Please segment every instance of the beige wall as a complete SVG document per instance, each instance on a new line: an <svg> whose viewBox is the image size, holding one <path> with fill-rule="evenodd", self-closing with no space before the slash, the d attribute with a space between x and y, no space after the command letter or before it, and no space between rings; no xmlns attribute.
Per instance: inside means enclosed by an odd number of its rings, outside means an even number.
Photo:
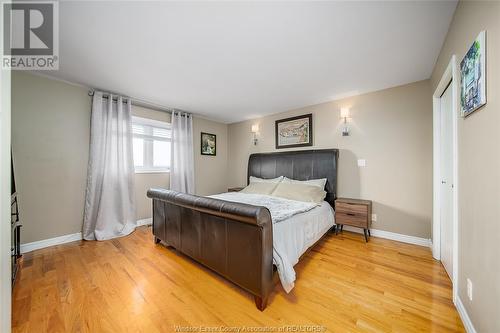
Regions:
<svg viewBox="0 0 500 333"><path fill-rule="evenodd" d="M500 2L461 1L458 5L442 50L432 76L432 92L435 89L454 53L460 61L480 31L487 30L487 105L465 119L459 118L458 125L458 134L459 218L459 296L471 318L477 332L500 332L500 264L499 256L500 230L500 99ZM466 278L471 278L473 285L473 302L469 301L466 290Z"/></svg>
<svg viewBox="0 0 500 333"><path fill-rule="evenodd" d="M194 153L196 194L201 195L207 195L219 193L227 191L228 143L228 125L215 122L194 116L193 123L194 139ZM201 132L216 134L216 143L217 147L216 156L211 156L201 155Z"/></svg>
<svg viewBox="0 0 500 333"><path fill-rule="evenodd" d="M432 207L432 108L430 94L430 82L426 80L417 83L294 110L279 114L229 125L229 158L228 179L231 186L245 185L248 155L255 152L273 152L275 143L274 132L275 120L302 114L313 113L314 146L304 149L339 148L338 192L339 196L369 199L374 201L374 211L379 219L372 228L430 239ZM340 108L345 106L351 107L352 120L348 123L352 134L348 137L341 137L342 123L340 116ZM251 124L259 124L260 130L258 146L252 144ZM361 169L357 166L357 159L366 159L367 166Z"/></svg>
<svg viewBox="0 0 500 333"><path fill-rule="evenodd" d="M16 182L19 198L20 219L23 224L21 242L25 243L80 232L82 224L89 148L90 122L90 100L87 89L17 71L12 74L12 145Z"/></svg>
<svg viewBox="0 0 500 333"><path fill-rule="evenodd" d="M12 76L12 144L22 223L23 221L22 243L26 243L79 232L82 226L90 135L90 117L91 99L88 95L88 89L63 82L23 72L15 72ZM227 145L227 125L200 118L193 117L196 176L195 180L196 192L203 195L221 192L226 189ZM169 188L169 173L136 174L135 183L137 210L137 219L151 218L151 202L146 196L147 189L154 187ZM217 157L210 157L200 155L200 131L217 134ZM170 122L170 113L133 106L133 115Z"/></svg>

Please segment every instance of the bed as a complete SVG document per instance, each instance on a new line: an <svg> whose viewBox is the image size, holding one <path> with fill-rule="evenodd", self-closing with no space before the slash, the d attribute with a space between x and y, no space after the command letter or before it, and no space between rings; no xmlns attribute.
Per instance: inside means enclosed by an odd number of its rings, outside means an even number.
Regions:
<svg viewBox="0 0 500 333"><path fill-rule="evenodd" d="M275 222L281 211L270 206L251 204L243 202L262 202L243 200L237 197L243 194L230 193L207 197L203 197L161 189L150 189L147 194L153 200L153 234L156 243L162 242L209 268L254 295L256 306L262 311L267 305L268 298L273 289L273 266L276 267L283 286L287 292L292 289L296 277L293 267L305 251L312 246L334 225L333 216L334 201L336 197L338 149L327 149L323 150L307 150L249 155L247 182L251 176L262 178L273 178L281 176L299 180L326 178L326 195L324 203L284 219L278 223L273 223L272 210Z"/></svg>

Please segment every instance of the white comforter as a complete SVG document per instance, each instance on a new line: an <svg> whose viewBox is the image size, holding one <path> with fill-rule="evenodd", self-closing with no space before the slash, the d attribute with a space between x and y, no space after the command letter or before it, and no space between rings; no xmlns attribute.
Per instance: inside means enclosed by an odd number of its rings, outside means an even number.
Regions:
<svg viewBox="0 0 500 333"><path fill-rule="evenodd" d="M254 194L249 194L238 192L230 192L209 196L213 198L229 201L249 204L257 206L265 206L270 212L273 224L280 222L300 213L309 211L320 204L285 199L268 195Z"/></svg>
<svg viewBox="0 0 500 333"><path fill-rule="evenodd" d="M247 194L239 192L231 192L211 196L209 197L233 202L237 202L266 207L270 211L273 224L273 262L276 266L282 285L286 292L290 292L293 288L296 277L293 267L298 262L299 258L303 253L326 233L334 224L334 219L333 210L329 204L325 202L321 204L303 202L285 199L266 195L252 194Z"/></svg>

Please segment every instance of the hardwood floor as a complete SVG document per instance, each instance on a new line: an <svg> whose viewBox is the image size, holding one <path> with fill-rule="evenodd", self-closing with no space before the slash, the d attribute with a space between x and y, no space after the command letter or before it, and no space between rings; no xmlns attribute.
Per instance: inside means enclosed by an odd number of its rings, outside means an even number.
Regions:
<svg viewBox="0 0 500 333"><path fill-rule="evenodd" d="M131 236L103 242L76 242L32 252L24 255L22 266L13 296L13 332L173 332L177 327L197 326L191 331L201 332L201 328L218 327L211 332L219 332L230 327L257 327L262 332L276 331L285 325L302 325L285 328L288 332L301 329L332 332L464 332L463 326L451 299L451 284L441 264L433 260L429 249L372 237L366 245L362 236L346 232L337 236L329 235L302 259L296 267L297 281L292 293L286 294L278 284L266 310L262 312L257 310L250 295L206 269L174 251L154 244L149 227L140 227Z"/></svg>

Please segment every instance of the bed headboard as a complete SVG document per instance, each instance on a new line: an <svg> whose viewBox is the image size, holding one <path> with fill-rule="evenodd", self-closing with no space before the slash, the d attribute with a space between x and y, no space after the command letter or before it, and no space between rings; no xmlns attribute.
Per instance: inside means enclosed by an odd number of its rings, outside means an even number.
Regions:
<svg viewBox="0 0 500 333"><path fill-rule="evenodd" d="M247 181L249 183L249 177L253 176L261 178L275 178L281 176L285 176L292 179L301 180L305 180L323 178L327 178L325 189L327 193L325 200L333 206L337 191L337 179L338 149L324 149L320 150L304 150L270 153L258 153L250 155L248 164Z"/></svg>

